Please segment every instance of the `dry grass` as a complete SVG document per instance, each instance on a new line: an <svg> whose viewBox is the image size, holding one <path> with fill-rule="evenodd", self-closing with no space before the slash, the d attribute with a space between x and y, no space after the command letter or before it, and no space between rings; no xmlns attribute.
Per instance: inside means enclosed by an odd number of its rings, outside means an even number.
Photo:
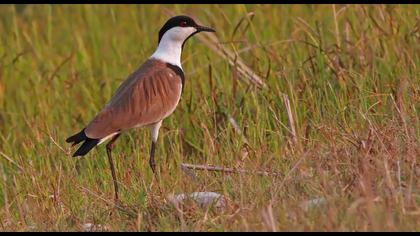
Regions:
<svg viewBox="0 0 420 236"><path fill-rule="evenodd" d="M201 6L161 5L135 6L61 5L21 6L3 5L0 9L0 231L80 231L87 222L94 226L90 230L142 231L420 231L420 166L418 161L420 154L420 7L416 5L287 5L205 5ZM217 29L218 45L196 39L186 44L183 55L183 65L187 79L182 100L176 112L164 122L156 152L159 170L158 179L154 179L147 162L150 141L148 132L141 130L129 132L118 141L115 149L116 165L124 209L118 210L113 205L113 187L104 147L97 148L79 162L71 158L71 149L63 140L83 127L105 103L122 80L153 52L157 39L158 25L165 21L168 11L192 14L202 22ZM190 193L196 191L212 191L222 193L228 202L224 210L202 209L194 205L181 208L172 206L165 197L171 194ZM179 167L183 163L220 166L238 170L275 172L281 175L260 175L194 170L194 180ZM266 84L263 88L244 82L242 62ZM228 54L214 51L229 50Z"/></svg>

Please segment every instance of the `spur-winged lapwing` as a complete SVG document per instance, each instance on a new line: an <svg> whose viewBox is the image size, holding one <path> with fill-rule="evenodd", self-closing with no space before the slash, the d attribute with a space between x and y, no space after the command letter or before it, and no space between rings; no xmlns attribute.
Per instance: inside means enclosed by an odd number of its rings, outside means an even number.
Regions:
<svg viewBox="0 0 420 236"><path fill-rule="evenodd" d="M169 19L160 30L157 49L147 61L143 64L122 83L108 103L104 107L89 124L78 133L68 138L66 141L74 145L84 142L72 156L83 156L88 153L91 149L109 139L110 139L106 146L107 154L113 179L115 192L115 200L118 201L118 186L111 152L114 143L121 133L133 128L149 127L151 131L152 142L150 152L149 163L153 172L155 173L155 164L154 157L155 147L162 121L174 111L180 99L184 84L184 74L181 65L181 54L185 41L195 34L203 31L216 32L211 28L198 25L193 19L187 16L177 16Z"/></svg>

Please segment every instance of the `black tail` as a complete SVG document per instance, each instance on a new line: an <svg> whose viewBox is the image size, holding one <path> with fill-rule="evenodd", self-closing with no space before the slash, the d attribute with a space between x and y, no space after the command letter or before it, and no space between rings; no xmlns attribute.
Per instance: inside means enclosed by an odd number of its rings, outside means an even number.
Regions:
<svg viewBox="0 0 420 236"><path fill-rule="evenodd" d="M76 134L66 139L66 142L71 143L72 143L72 146L76 145L81 142L87 139L88 138L85 134L85 129L83 129L83 130Z"/></svg>
<svg viewBox="0 0 420 236"><path fill-rule="evenodd" d="M92 139L87 137L84 131L86 129L83 129L83 130L76 134L66 139L66 142L71 143L73 147L83 141L85 142L80 146L80 147L73 155L73 157L79 156L83 156L85 155L93 148L98 144L100 140L98 139Z"/></svg>

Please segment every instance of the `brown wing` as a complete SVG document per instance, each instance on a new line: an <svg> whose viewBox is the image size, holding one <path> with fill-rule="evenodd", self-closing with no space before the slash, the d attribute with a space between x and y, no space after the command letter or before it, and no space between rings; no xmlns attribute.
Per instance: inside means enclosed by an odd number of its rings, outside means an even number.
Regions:
<svg viewBox="0 0 420 236"><path fill-rule="evenodd" d="M104 108L88 125L85 130L86 135L90 138L103 138L113 133L127 130L131 128L143 126L158 122L165 118L173 112L177 105L182 91L182 82L181 77L164 63L157 60L147 60L137 71L130 75L128 79L123 82L109 102Z"/></svg>

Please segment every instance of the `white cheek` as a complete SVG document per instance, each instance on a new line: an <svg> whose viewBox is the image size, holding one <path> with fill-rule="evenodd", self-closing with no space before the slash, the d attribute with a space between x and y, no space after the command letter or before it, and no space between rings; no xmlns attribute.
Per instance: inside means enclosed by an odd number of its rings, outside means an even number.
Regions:
<svg viewBox="0 0 420 236"><path fill-rule="evenodd" d="M175 27L165 32L162 38L156 51L152 54L151 58L155 58L179 67L182 69L181 62L181 58L182 46L185 40L191 35L197 31L194 27Z"/></svg>
<svg viewBox="0 0 420 236"><path fill-rule="evenodd" d="M166 32L164 36L164 38L167 34L168 38L169 38L174 41L183 41L196 31L196 29L192 27L174 27Z"/></svg>

